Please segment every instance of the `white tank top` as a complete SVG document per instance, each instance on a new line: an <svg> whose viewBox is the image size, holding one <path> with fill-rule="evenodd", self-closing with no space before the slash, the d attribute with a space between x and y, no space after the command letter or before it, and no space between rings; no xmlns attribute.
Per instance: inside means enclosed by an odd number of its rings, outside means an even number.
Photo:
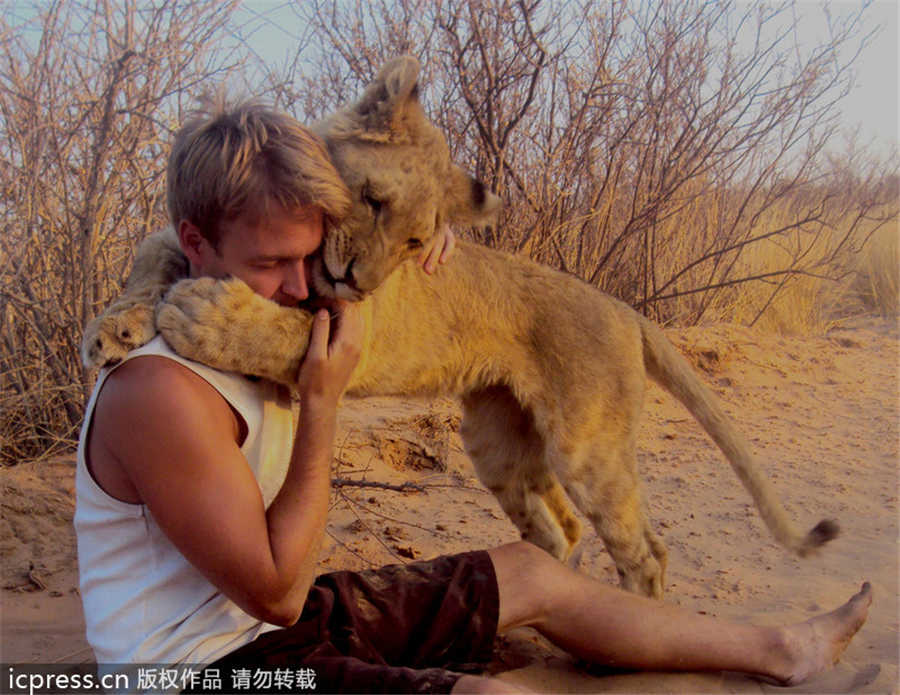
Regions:
<svg viewBox="0 0 900 695"><path fill-rule="evenodd" d="M74 521L77 537L81 594L85 613L87 637L99 665L128 664L208 664L255 639L261 633L278 628L250 616L224 595L185 559L160 529L145 505L126 503L109 496L92 477L86 466L87 437L97 397L113 368L100 373L86 411L77 454L76 485L77 501ZM209 382L244 419L248 432L241 449L259 484L266 507L272 502L286 475L293 442L293 419L289 397L277 386L264 380L252 381L240 375L221 372L177 356L159 336L145 346L128 354L125 361L143 355L160 355L180 363Z"/></svg>

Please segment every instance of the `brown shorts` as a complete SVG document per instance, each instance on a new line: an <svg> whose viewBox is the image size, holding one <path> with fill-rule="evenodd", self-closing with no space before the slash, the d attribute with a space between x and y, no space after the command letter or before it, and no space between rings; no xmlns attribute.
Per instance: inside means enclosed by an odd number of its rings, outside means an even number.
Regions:
<svg viewBox="0 0 900 695"><path fill-rule="evenodd" d="M493 565L487 552L481 551L359 572L338 572L320 576L311 588L300 620L289 628L269 632L206 668L221 670L224 687L231 687L229 670L246 669L245 673L265 669L273 673L279 669L294 676L267 687L253 687L252 692L448 693L463 672L479 671L490 661L498 622L499 596ZM293 688L287 687L288 680L293 680Z"/></svg>

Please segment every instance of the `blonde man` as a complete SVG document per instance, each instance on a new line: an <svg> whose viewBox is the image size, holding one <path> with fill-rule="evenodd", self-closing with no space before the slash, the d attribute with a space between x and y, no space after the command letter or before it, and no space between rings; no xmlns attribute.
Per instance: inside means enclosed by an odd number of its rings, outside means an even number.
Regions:
<svg viewBox="0 0 900 695"><path fill-rule="evenodd" d="M78 453L76 526L87 635L101 666L130 663L211 665L220 669L224 691L234 688L230 677L239 667L304 668L314 676L302 684L328 692L397 692L502 691L510 685L458 672L489 661L496 632L529 624L576 655L593 661L640 668L736 670L796 683L832 663L864 620L871 595L868 587L837 611L798 626L774 629L724 622L627 594L572 572L526 542L370 572L314 575L325 527L337 402L358 359L362 324L354 305L339 304L334 321L323 311L316 315L308 352L299 371L300 422L294 429L288 395L273 384L215 370L179 357L159 338L131 353L115 369L102 371L88 406ZM349 204L348 193L319 141L292 119L253 102L202 114L184 127L175 139L167 178L170 217L193 276L238 276L263 297L291 306L308 297L307 263L322 241L324 219L341 216ZM453 244L446 236L422 258L427 269Z"/></svg>

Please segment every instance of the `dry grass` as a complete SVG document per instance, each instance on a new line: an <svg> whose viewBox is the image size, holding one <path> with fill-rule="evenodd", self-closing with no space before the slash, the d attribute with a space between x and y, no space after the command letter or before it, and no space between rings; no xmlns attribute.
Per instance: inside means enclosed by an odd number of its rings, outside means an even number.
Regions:
<svg viewBox="0 0 900 695"><path fill-rule="evenodd" d="M821 335L847 318L868 314L897 319L900 308L900 258L898 222L895 212L893 219L883 222L870 221L859 223L850 231L850 220L834 226L800 230L754 242L741 250L730 270L731 277L760 279L738 283L717 292L703 314L703 322L725 322L757 327L761 330L786 335ZM695 314L703 295L687 295L670 301L670 313L676 324ZM757 227L763 230L783 227L789 214L788 210L773 210L759 221ZM684 263L680 249L689 254L697 251L673 245L669 263ZM690 281L698 286L709 280L699 272L691 275Z"/></svg>
<svg viewBox="0 0 900 695"><path fill-rule="evenodd" d="M898 226L896 216L893 221L873 229L863 224L855 233L860 247L842 250L834 248L843 235L841 231L824 232L811 244L807 259L819 273L789 276L768 305L772 293L781 281L764 285L760 283L744 286L730 314L725 312L723 319L747 325L755 325L766 331L792 335L820 335L849 317L874 313L886 318L898 317L898 270L900 266L898 255ZM757 273L786 267L790 259L784 245L768 240L756 247L747 261Z"/></svg>
<svg viewBox="0 0 900 695"><path fill-rule="evenodd" d="M895 318L900 312L900 229L897 218L877 231L857 260L853 283L851 289L854 295L863 305L879 313L886 318Z"/></svg>

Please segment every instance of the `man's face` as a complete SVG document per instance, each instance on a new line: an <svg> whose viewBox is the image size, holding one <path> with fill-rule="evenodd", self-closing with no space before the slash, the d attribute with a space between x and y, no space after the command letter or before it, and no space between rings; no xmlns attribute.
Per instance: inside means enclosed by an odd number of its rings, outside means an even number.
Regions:
<svg viewBox="0 0 900 695"><path fill-rule="evenodd" d="M308 281L310 264L309 256L318 249L323 237L323 214L319 208L310 207L299 211L288 212L278 209L258 223L249 223L243 218L221 223L218 248L214 248L204 239L198 248L195 269L197 274L220 278L233 276L245 281L257 294L286 306L292 306L309 297Z"/></svg>

